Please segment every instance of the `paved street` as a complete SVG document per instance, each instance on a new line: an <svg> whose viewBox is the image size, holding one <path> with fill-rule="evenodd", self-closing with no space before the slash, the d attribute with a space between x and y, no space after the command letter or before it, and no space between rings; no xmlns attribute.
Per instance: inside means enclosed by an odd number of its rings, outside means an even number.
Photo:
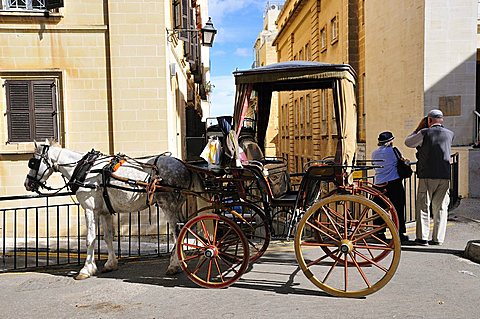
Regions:
<svg viewBox="0 0 480 319"><path fill-rule="evenodd" d="M447 241L444 246L403 246L400 265L393 279L380 291L365 298L351 299L331 297L311 284L297 266L291 242L274 242L261 260L254 264L238 283L229 288L221 290L210 290L197 287L182 274L175 278L163 276L168 262L167 258L124 261L120 264L120 270L84 281L76 281L68 276L69 272L79 270L78 266L58 268L44 272L10 273L0 275L0 302L2 318L36 317L41 318L285 318L476 318L480 316L478 306L480 298L480 265L461 257L466 244L471 239L480 239L480 200L464 199L458 208L451 213L447 234ZM410 227L410 238L415 237Z"/></svg>

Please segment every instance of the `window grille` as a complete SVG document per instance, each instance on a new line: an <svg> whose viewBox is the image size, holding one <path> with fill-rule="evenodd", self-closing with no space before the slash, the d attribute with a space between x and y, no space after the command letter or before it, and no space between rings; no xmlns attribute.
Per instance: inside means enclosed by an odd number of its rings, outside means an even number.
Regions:
<svg viewBox="0 0 480 319"><path fill-rule="evenodd" d="M45 1L47 0L4 0L4 6L6 10L28 10L26 11L42 10L42 11L46 10Z"/></svg>

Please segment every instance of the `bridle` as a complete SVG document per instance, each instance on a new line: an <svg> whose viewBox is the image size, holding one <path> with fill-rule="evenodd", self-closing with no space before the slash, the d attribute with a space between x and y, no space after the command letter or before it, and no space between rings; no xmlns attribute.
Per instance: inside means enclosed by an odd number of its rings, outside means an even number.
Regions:
<svg viewBox="0 0 480 319"><path fill-rule="evenodd" d="M42 182L43 177L50 168L54 171L57 171L54 164L51 164L51 160L48 156L49 145L42 145L42 151L38 158L35 157L35 154L28 162L28 167L35 173L34 177L27 173L27 179L31 181L33 190L38 192L39 186L48 190L55 190L47 186L45 182ZM39 171L42 161L47 167L39 177Z"/></svg>

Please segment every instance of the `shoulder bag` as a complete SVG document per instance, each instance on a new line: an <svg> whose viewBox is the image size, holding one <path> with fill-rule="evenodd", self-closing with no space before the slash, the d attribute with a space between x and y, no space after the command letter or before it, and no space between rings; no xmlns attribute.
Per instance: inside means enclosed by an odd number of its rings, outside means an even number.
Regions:
<svg viewBox="0 0 480 319"><path fill-rule="evenodd" d="M410 165L406 163L406 159L403 158L399 150L395 147L393 147L393 150L396 156L397 160L397 170L400 177L400 178L405 179L411 177L412 173L413 173L412 169Z"/></svg>

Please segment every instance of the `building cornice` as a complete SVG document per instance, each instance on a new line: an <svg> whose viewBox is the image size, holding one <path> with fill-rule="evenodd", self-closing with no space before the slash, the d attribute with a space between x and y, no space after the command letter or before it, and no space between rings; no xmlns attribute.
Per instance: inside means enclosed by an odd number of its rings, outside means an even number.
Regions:
<svg viewBox="0 0 480 319"><path fill-rule="evenodd" d="M277 23L284 14L288 14L288 15L285 21L282 25L278 27L278 33L274 40L273 41L272 46L276 46L279 38L283 35L285 31L293 22L298 14L300 10L300 9L304 7L307 1L303 0L287 0L287 1L284 5L277 19ZM290 4L290 3L294 1L296 2L293 4L293 8L287 13L286 12L288 11L286 11Z"/></svg>

